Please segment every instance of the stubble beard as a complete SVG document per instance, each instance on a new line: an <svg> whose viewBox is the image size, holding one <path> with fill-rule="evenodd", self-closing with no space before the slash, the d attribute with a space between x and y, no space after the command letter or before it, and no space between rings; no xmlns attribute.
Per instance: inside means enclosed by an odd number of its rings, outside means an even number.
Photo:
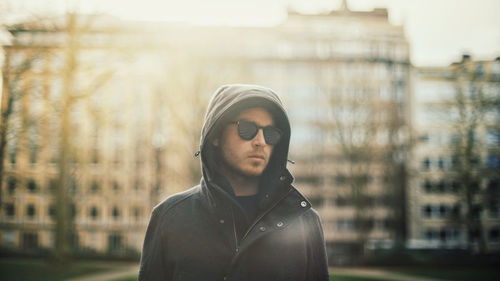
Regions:
<svg viewBox="0 0 500 281"><path fill-rule="evenodd" d="M263 173L267 165L263 167L258 167L262 165L250 163L247 170L244 170L245 167L238 166L238 163L232 163L226 159L226 157L222 151L220 151L220 158L221 162L223 171L230 174L225 176L233 176L251 181L258 179Z"/></svg>

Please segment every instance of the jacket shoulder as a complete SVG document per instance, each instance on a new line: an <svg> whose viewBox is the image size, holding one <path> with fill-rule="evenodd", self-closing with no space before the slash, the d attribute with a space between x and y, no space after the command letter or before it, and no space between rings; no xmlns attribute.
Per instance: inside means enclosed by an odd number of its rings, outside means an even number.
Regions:
<svg viewBox="0 0 500 281"><path fill-rule="evenodd" d="M200 184L187 190L169 196L153 208L153 214L160 217L165 215L171 210L177 207L187 200L197 196L200 194Z"/></svg>

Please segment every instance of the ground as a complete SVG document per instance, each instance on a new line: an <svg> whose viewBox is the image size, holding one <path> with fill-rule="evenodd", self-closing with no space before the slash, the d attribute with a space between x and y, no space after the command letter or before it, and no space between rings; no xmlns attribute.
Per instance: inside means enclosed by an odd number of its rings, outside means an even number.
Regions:
<svg viewBox="0 0 500 281"><path fill-rule="evenodd" d="M83 261L73 261L71 265L59 266L50 263L44 260L24 259L16 259L2 258L0 261L0 272L1 280L12 281L37 280L38 281L57 281L61 280L74 281L137 281L138 262ZM475 280L490 281L497 280L500 275L500 269L494 268L460 267L434 267L430 265L428 266L400 267L344 268L334 267L330 268L331 280L338 281L452 281L464 281Z"/></svg>

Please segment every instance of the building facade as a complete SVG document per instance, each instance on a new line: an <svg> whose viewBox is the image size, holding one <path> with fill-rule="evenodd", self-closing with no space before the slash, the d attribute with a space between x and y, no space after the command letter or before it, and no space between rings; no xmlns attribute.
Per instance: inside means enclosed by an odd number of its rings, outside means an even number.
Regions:
<svg viewBox="0 0 500 281"><path fill-rule="evenodd" d="M408 208L409 246L415 248L428 248L469 249L488 252L498 251L500 236L499 198L500 144L500 113L499 109L500 91L500 60L484 61L473 61L469 55L464 55L461 61L445 67L420 67L415 69L414 82L414 98L412 105L414 135L416 139L412 152L411 170L413 174L409 186Z"/></svg>
<svg viewBox="0 0 500 281"><path fill-rule="evenodd" d="M410 74L409 47L402 27L390 24L386 9L363 12L349 10L344 0L341 8L326 14L305 15L290 10L284 23L271 27L209 27L167 24L126 23L111 19L98 19L91 29L72 33L71 29L54 27L26 25L12 32L13 43L4 47L6 58L4 74L11 89L3 88L2 109L7 108L9 94L19 94L8 121L9 126L2 184L1 246L17 248L54 248L55 203L57 184L63 182L69 191L73 243L79 248L91 251L124 253L128 250L140 251L150 210L165 196L187 188L199 180L199 161L191 156L197 149L204 109L212 92L223 83L255 83L271 87L282 95L292 122L291 158L297 163L289 167L296 177L295 184L310 200L321 216L331 260L336 263L350 262L345 258L355 251L358 255L368 248L391 247L404 237L404 207L390 202L404 203L406 147L410 131ZM64 132L61 120L69 120L71 130ZM71 141L69 146L60 140L65 133ZM62 158L65 162L65 178L61 180ZM64 158L60 152L65 151L72 157ZM63 116L65 105L71 108ZM69 101L64 98L68 95L75 97Z"/></svg>

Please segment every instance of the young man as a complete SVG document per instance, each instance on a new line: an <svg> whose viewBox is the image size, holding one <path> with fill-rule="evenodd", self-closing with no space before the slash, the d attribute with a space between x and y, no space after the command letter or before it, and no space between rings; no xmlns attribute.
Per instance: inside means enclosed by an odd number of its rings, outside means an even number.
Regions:
<svg viewBox="0 0 500 281"><path fill-rule="evenodd" d="M293 179L286 167L290 136L290 126L287 115L278 96L268 88L252 85L225 85L217 90L209 103L202 132L200 149L203 175L200 185L168 198L154 208L144 241L139 280L219 281L226 280L265 281L328 281L328 273L323 234L319 218L309 203L291 184Z"/></svg>

